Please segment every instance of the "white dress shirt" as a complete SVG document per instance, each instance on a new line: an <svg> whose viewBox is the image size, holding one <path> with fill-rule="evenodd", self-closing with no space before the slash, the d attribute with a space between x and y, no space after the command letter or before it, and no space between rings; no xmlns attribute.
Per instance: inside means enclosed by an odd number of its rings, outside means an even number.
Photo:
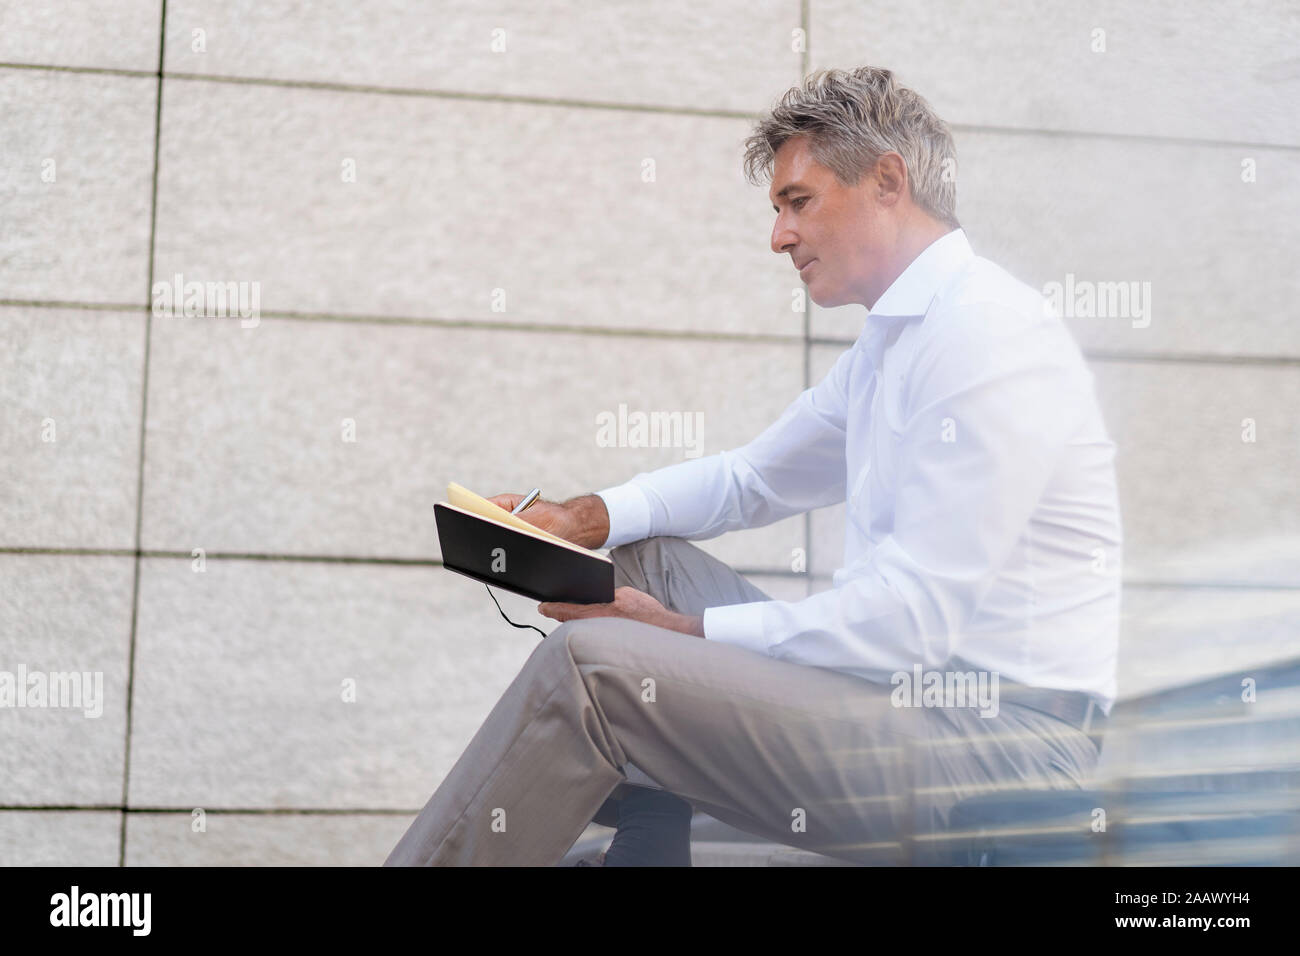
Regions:
<svg viewBox="0 0 1300 956"><path fill-rule="evenodd" d="M1040 294L974 253L960 228L936 240L911 262L870 311L862 333L821 381L795 398L776 421L743 447L659 468L598 492L609 510L611 531L604 548L659 535L704 539L847 501L843 565L833 575L832 588L798 601L772 600L708 608L702 617L705 636L787 661L839 670L885 684L895 672L955 666L991 671L1023 684L1088 692L1108 714L1116 696L1121 538L1114 455L1094 394L1093 377L1071 335Z"/></svg>

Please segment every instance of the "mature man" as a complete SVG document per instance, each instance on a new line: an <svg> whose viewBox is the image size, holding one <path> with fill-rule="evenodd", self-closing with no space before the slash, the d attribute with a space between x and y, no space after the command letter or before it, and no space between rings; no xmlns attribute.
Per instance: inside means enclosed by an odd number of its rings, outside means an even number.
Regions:
<svg viewBox="0 0 1300 956"><path fill-rule="evenodd" d="M542 641L388 860L387 864L554 864L593 819L620 826L605 863L689 863L689 819L695 809L775 841L865 863L936 862L950 808L963 797L997 786L1079 787L1099 757L1096 733L1114 701L1121 541L1112 446L1097 408L1091 375L1074 341L1038 293L974 253L955 216L955 152L947 125L885 69L814 73L765 115L746 144L745 169L752 183L771 173L772 251L790 256L815 304L826 307L862 302L870 311L860 336L819 383L796 397L775 422L745 446L649 472L593 495L529 507L527 519L585 546L613 548L618 588L610 605L541 604L539 611L563 622ZM847 501L844 559L831 588L799 601L773 600L688 541L755 526ZM965 674L996 691L995 700L953 700L954 676Z"/></svg>

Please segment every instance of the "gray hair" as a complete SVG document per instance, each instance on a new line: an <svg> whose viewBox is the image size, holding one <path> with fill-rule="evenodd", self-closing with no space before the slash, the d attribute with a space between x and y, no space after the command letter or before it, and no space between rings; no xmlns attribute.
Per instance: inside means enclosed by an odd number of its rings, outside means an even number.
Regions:
<svg viewBox="0 0 1300 956"><path fill-rule="evenodd" d="M897 152L905 162L912 201L937 219L957 229L955 174L956 153L950 129L922 96L897 83L890 70L861 66L851 71L835 69L817 71L806 78L802 87L792 87L769 112L762 117L745 143L744 167L747 180L756 186L771 176L777 151L786 140L807 133L812 157L831 170L842 185L855 186L885 152Z"/></svg>

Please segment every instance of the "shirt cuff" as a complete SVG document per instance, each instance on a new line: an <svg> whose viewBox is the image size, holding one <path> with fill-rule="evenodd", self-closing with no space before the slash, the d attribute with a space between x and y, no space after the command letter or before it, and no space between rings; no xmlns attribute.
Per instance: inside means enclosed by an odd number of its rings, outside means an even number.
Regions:
<svg viewBox="0 0 1300 956"><path fill-rule="evenodd" d="M610 530L606 540L599 548L611 548L644 539L649 536L651 515L650 504L644 492L631 482L626 483L595 492L604 502L609 515Z"/></svg>
<svg viewBox="0 0 1300 956"><path fill-rule="evenodd" d="M773 602L761 601L740 604L711 607L705 610L703 616L703 628L706 639L734 645L769 656L769 648L765 633L763 609L765 605Z"/></svg>

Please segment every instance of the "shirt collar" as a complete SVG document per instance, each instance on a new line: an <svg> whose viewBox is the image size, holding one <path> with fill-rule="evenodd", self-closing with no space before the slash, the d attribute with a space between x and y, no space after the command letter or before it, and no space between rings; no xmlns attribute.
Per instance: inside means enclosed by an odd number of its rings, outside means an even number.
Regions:
<svg viewBox="0 0 1300 956"><path fill-rule="evenodd" d="M869 320L891 317L909 317L925 315L933 298L953 275L975 256L963 229L957 228L934 241L913 260L885 291L868 314Z"/></svg>

